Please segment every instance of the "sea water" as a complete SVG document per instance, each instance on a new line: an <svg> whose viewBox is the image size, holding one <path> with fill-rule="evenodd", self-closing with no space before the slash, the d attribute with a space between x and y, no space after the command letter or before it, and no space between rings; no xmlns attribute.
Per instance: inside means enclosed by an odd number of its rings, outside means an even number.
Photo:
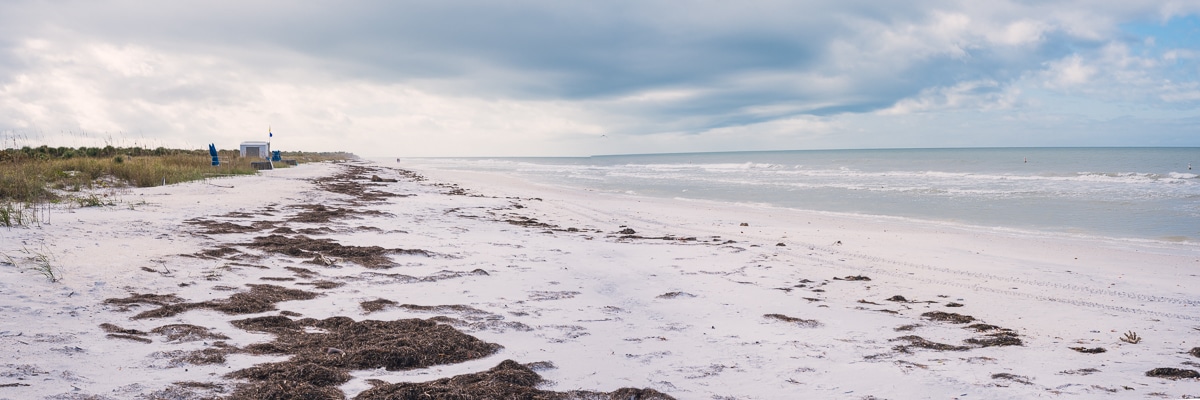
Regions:
<svg viewBox="0 0 1200 400"><path fill-rule="evenodd" d="M738 152L599 156L571 158L423 158L402 160L415 167L504 173L534 182L649 196L757 204L818 211L890 216L955 224L1121 238L1200 242L1200 148L976 148L968 149L904 149Z"/></svg>

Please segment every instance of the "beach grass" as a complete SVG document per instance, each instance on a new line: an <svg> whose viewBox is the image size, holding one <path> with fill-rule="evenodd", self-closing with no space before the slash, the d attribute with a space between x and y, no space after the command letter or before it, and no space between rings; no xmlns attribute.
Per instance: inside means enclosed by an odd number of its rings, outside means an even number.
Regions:
<svg viewBox="0 0 1200 400"><path fill-rule="evenodd" d="M110 205L109 201L95 194L93 190L120 187L151 187L219 177L256 174L257 170L250 164L258 158L241 158L237 150L223 150L218 152L221 165L213 166L207 150L156 149L103 147L57 148L42 146L0 150L0 226L27 225L38 221L38 205L68 202L82 207ZM300 163L356 158L352 154L339 152L316 153L304 152L283 153L285 159L292 159Z"/></svg>
<svg viewBox="0 0 1200 400"><path fill-rule="evenodd" d="M26 247L22 247L21 252L26 255L21 261L11 255L4 253L0 253L0 264L7 264L25 270L32 270L44 276L51 282L59 282L62 278L62 270L57 264L57 259L49 249L43 245L39 250L32 250Z"/></svg>

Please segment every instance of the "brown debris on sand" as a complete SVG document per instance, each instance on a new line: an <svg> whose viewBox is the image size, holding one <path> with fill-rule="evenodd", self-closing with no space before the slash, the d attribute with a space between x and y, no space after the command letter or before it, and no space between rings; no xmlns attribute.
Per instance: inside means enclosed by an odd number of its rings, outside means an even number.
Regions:
<svg viewBox="0 0 1200 400"><path fill-rule="evenodd" d="M375 210L358 210L343 208L331 207L327 207L323 205L300 205L290 206L290 208L297 208L306 210L286 220L290 222L311 223L328 223L335 219L359 218L359 215L385 215L385 213Z"/></svg>
<svg viewBox="0 0 1200 400"><path fill-rule="evenodd" d="M492 315L491 313L472 307L464 305L447 305L425 306L410 304L402 304L397 307L413 311L424 312L449 313L483 315Z"/></svg>
<svg viewBox="0 0 1200 400"><path fill-rule="evenodd" d="M209 365L224 364L226 361L226 355L234 353L242 353L244 351L234 346L229 345L221 341L213 343L213 347L187 352L180 357L174 359L173 361L180 364L185 363L196 365Z"/></svg>
<svg viewBox="0 0 1200 400"><path fill-rule="evenodd" d="M368 313L382 310L390 305L395 305L399 303L391 300L383 299L375 299L377 300L365 301L360 303L360 307Z"/></svg>
<svg viewBox="0 0 1200 400"><path fill-rule="evenodd" d="M417 383L408 382L380 385L356 395L355 400L413 399L423 398L442 399L528 399L532 400L601 399L673 400L673 397L651 389L622 388L609 393L585 391L555 392L537 389L536 385L542 381L542 377L528 367L511 360L506 360L486 371L440 379L433 381Z"/></svg>
<svg viewBox="0 0 1200 400"><path fill-rule="evenodd" d="M166 306L182 302L185 300L173 294L164 295L152 294L134 294L126 298L110 298L105 300L103 304L111 304L117 306L116 311L129 311L132 307L137 307L142 304L147 304L161 306Z"/></svg>
<svg viewBox="0 0 1200 400"><path fill-rule="evenodd" d="M228 378L252 380L252 381L303 382L317 386L337 386L352 379L349 373L344 370L326 367L312 363L293 363L284 362L276 363L261 364L227 374Z"/></svg>
<svg viewBox="0 0 1200 400"><path fill-rule="evenodd" d="M388 321L367 320L355 321L347 317L334 317L321 320L309 318L294 320L279 315L231 321L236 326L244 330L267 332L277 336L273 342L248 345L244 350L253 354L292 355L287 361L259 365L230 373L227 377L257 381L237 388L232 398L253 398L257 396L268 398L287 398L317 394L326 398L341 398L342 394L334 387L351 379L348 370L364 370L382 368L392 371L426 367L434 365L460 363L494 354L502 346L485 342L450 327L429 320L411 319Z"/></svg>
<svg viewBox="0 0 1200 400"><path fill-rule="evenodd" d="M292 381L263 381L254 383L238 385L235 391L226 399L233 400L290 399L345 399L344 393L334 387L321 387L304 382Z"/></svg>
<svg viewBox="0 0 1200 400"><path fill-rule="evenodd" d="M502 221L514 225L531 228L552 229L558 229L557 226L541 222L534 218L527 217L519 215Z"/></svg>
<svg viewBox="0 0 1200 400"><path fill-rule="evenodd" d="M843 278L835 277L834 276L833 280L856 281L871 281L871 278L861 275L857 275L853 276L847 276Z"/></svg>
<svg viewBox="0 0 1200 400"><path fill-rule="evenodd" d="M423 250L401 249L387 249L377 246L344 246L331 239L313 239L306 236L290 236L274 235L256 237L253 242L241 245L273 253L278 253L300 258L332 257L353 262L368 268L389 268L397 265L386 254L395 254L433 256L433 253Z"/></svg>
<svg viewBox="0 0 1200 400"><path fill-rule="evenodd" d="M971 316L954 313L949 313L938 311L932 311L921 314L922 317L935 321L942 322L947 322L956 324L969 323L975 321L975 318Z"/></svg>
<svg viewBox="0 0 1200 400"><path fill-rule="evenodd" d="M365 174L379 170L356 165L344 165L345 171L328 178L320 179L314 181L317 187L323 190L355 197L357 201L369 202L374 201L382 201L392 197L404 197L406 196L393 193L368 189L372 187L386 186L380 182L374 183L357 182L370 180Z"/></svg>
<svg viewBox="0 0 1200 400"><path fill-rule="evenodd" d="M1102 347L1089 348L1083 347L1070 347L1070 349L1078 352L1088 354L1093 354L1104 353L1108 350Z"/></svg>
<svg viewBox="0 0 1200 400"><path fill-rule="evenodd" d="M1146 372L1145 376L1171 379L1173 380L1178 379L1195 379L1200 378L1200 373L1194 370L1163 367L1165 368L1156 368Z"/></svg>
<svg viewBox="0 0 1200 400"><path fill-rule="evenodd" d="M155 294L134 294L129 297L120 299L114 298L107 299L103 302L107 304L128 305L141 303L158 305L162 306L170 304L183 302L183 299L174 294L161 295Z"/></svg>
<svg viewBox="0 0 1200 400"><path fill-rule="evenodd" d="M293 272L297 277L305 279L310 279L320 275L319 274L311 270L305 268L295 267L284 267L284 269Z"/></svg>
<svg viewBox="0 0 1200 400"><path fill-rule="evenodd" d="M908 345L899 345L893 348L893 349L902 353L911 353L910 349L914 347L938 351L963 351L971 349L971 347L965 346L959 346L933 342L916 335L908 335L889 340L890 341L907 341Z"/></svg>
<svg viewBox="0 0 1200 400"><path fill-rule="evenodd" d="M153 310L149 310L135 315L132 319L156 318L169 317L192 309L203 308L213 309L228 314L247 314L275 310L274 304L279 302L293 300L307 300L317 297L316 293L270 285L246 284L252 289L247 292L235 293L228 298L194 303L184 303L182 299L174 295L135 295L125 299L107 299L105 303L122 304L147 303L162 306ZM163 298L173 301L166 304Z"/></svg>
<svg viewBox="0 0 1200 400"><path fill-rule="evenodd" d="M1014 334L1008 334L1000 333L998 334L993 334L983 338L973 338L965 339L964 342L982 347L1020 346L1024 343Z"/></svg>
<svg viewBox="0 0 1200 400"><path fill-rule="evenodd" d="M1003 331L1009 331L1008 329L1000 327L995 325L981 323L977 323L964 327L964 329L971 329L977 332Z"/></svg>
<svg viewBox="0 0 1200 400"><path fill-rule="evenodd" d="M1029 385L1033 384L1029 377L1007 373L998 373L992 375L991 378L1001 380L1007 380L1023 384Z"/></svg>
<svg viewBox="0 0 1200 400"><path fill-rule="evenodd" d="M342 282L337 282L326 280L317 280L319 281L307 282L300 282L295 284L302 285L310 285L317 289L332 289L346 285Z"/></svg>
<svg viewBox="0 0 1200 400"><path fill-rule="evenodd" d="M231 339L227 336L219 333L213 333L207 328L189 324L168 324L153 329L149 332L165 336L168 341L188 342L213 339L218 340L224 340Z"/></svg>
<svg viewBox="0 0 1200 400"><path fill-rule="evenodd" d="M809 328L818 327L822 325L818 320L809 320L787 316L782 314L766 314L762 316L769 319L773 319L794 324L801 327Z"/></svg>
<svg viewBox="0 0 1200 400"><path fill-rule="evenodd" d="M151 339L139 336L132 335L128 334L123 334L111 333L106 335L106 337L111 338L123 339L136 341L144 343L150 343L154 342Z"/></svg>
<svg viewBox="0 0 1200 400"><path fill-rule="evenodd" d="M198 218L185 220L184 223L201 226L205 228L205 230L198 232L204 234L223 234L244 233L276 228L274 223L269 221L257 221L248 226L229 222L221 222Z"/></svg>
<svg viewBox="0 0 1200 400"><path fill-rule="evenodd" d="M294 320L280 316L271 316L232 321L235 326L245 330L269 332L277 336L275 341L247 346L245 350L258 354L292 354L291 363L313 363L332 368L404 370L442 364L458 363L491 355L502 346L485 342L460 332L452 327L421 319L406 319L390 321L365 320L357 321L347 317L333 317L322 320L309 318ZM328 352L329 348L340 349L335 355Z"/></svg>
<svg viewBox="0 0 1200 400"><path fill-rule="evenodd" d="M144 336L149 334L146 332L134 329L126 329L110 323L103 323L98 326L106 332L111 333L117 334L134 335L139 335Z"/></svg>
<svg viewBox="0 0 1200 400"><path fill-rule="evenodd" d="M193 255L186 255L189 256L203 259L236 258L229 256L245 254L239 250L226 246L220 246L220 247L213 249L201 251Z"/></svg>
<svg viewBox="0 0 1200 400"><path fill-rule="evenodd" d="M657 298L666 299L670 299L682 297L696 297L696 295L684 292L678 291L674 291L672 292L668 292L655 297Z"/></svg>

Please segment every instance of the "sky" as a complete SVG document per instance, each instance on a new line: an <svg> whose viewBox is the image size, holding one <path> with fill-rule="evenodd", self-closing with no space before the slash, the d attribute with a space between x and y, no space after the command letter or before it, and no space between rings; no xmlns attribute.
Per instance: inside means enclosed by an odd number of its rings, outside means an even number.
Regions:
<svg viewBox="0 0 1200 400"><path fill-rule="evenodd" d="M858 1L622 1L121 1L4 0L0 10L0 147L105 145L186 148L236 148L241 141L270 139L278 150L349 151L362 156L578 156L605 154L865 148L1078 146L1200 146L1200 1Z"/></svg>

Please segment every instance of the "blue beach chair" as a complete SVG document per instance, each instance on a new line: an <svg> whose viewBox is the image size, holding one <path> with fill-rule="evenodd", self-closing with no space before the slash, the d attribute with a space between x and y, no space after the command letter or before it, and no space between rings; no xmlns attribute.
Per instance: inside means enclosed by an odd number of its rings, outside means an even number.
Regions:
<svg viewBox="0 0 1200 400"><path fill-rule="evenodd" d="M219 159L217 151L214 144L210 144L209 149L210 155L212 159L212 166L218 166L219 164Z"/></svg>

